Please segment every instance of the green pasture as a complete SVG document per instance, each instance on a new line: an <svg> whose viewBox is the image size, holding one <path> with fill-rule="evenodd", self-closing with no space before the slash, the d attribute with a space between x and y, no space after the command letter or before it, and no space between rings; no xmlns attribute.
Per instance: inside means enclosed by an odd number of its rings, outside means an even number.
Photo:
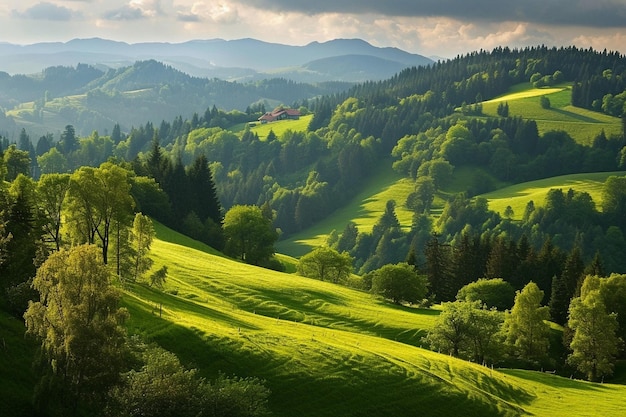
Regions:
<svg viewBox="0 0 626 417"><path fill-rule="evenodd" d="M349 221L353 221L361 232L369 232L385 210L387 201L392 200L396 202L396 214L402 227L406 229L410 228L412 220L412 212L404 207L407 196L414 190L414 183L410 178L404 178L392 170L390 162L384 161L379 164L377 171L370 176L362 191L353 198L350 202L310 228L277 243L277 251L297 257L301 256L309 252L313 248L324 245L329 234L334 230L341 233Z"/></svg>
<svg viewBox="0 0 626 417"><path fill-rule="evenodd" d="M299 132L307 131L311 120L313 118L313 114L301 116L298 120L283 120L262 124L256 121L250 122L255 125L249 128L253 132L257 134L260 140L264 140L268 135L271 129L279 137L283 135L288 130ZM236 133L243 131L248 123L240 124L228 129Z"/></svg>
<svg viewBox="0 0 626 417"><path fill-rule="evenodd" d="M593 199L598 210L601 210L602 200L602 190L605 182L608 177L613 175L622 176L626 175L626 171L618 172L604 172L576 174L554 177L523 183L513 185L482 195L488 200L490 210L499 212L502 216L507 206L511 206L514 212L513 220L521 220L523 213L528 202L532 200L537 208L543 205L547 194L550 189L561 189L565 192L571 188L577 191L583 191L589 193Z"/></svg>
<svg viewBox="0 0 626 417"><path fill-rule="evenodd" d="M509 105L509 117L521 116L526 119L532 119L536 121L540 135L553 130L561 130L566 132L579 143L588 145L603 129L607 136L621 135L621 124L620 119L597 112L571 106L571 85L565 84L550 88L534 88L528 83L517 85L508 93L495 99L483 102L483 114L492 117L497 117L497 111L498 105L505 102ZM544 95L549 99L551 104L551 109L542 109L539 98Z"/></svg>
<svg viewBox="0 0 626 417"><path fill-rule="evenodd" d="M587 383L535 372L493 369L466 362L420 348L425 332L431 327L438 311L395 306L366 293L307 278L260 269L202 251L178 245L179 236L158 225L158 240L152 245L157 266L168 265L169 275L163 292L137 283L126 291L125 304L130 313L129 329L159 343L179 356L183 363L199 368L204 376L212 378L220 371L228 375L255 376L264 379L271 390L270 406L275 416L387 416L410 415L516 416L520 415L557 416L572 415L571 403L581 408L581 415L616 415L626 393L626 386ZM593 402L593 409L585 414Z"/></svg>

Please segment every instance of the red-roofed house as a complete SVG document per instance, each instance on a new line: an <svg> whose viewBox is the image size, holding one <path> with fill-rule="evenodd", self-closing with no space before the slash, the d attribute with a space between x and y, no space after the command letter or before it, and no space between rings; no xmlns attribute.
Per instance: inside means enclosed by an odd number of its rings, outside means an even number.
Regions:
<svg viewBox="0 0 626 417"><path fill-rule="evenodd" d="M287 119L298 120L301 115L299 110L288 108L278 107L271 112L266 113L258 119L262 124L279 120L283 120Z"/></svg>

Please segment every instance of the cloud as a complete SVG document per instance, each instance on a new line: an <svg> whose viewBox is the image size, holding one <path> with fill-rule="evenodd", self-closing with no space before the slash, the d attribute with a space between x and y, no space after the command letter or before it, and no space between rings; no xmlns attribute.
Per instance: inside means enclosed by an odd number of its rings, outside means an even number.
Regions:
<svg viewBox="0 0 626 417"><path fill-rule="evenodd" d="M475 0L469 1L447 0L331 0L249 0L245 2L259 9L267 9L277 12L299 12L311 15L330 13L374 14L398 17L447 17L466 21L471 20L498 22L524 22L551 25L598 27L626 27L626 3L622 0L520 0L513 2L498 0Z"/></svg>
<svg viewBox="0 0 626 417"><path fill-rule="evenodd" d="M223 1L198 1L194 3L189 10L179 10L177 13L177 20L185 22L197 22L207 20L219 24L231 25L240 22L240 14L237 5L221 0Z"/></svg>
<svg viewBox="0 0 626 417"><path fill-rule="evenodd" d="M128 3L119 8L107 11L102 15L105 20L124 21L146 19L164 14L161 9L160 0L132 0Z"/></svg>
<svg viewBox="0 0 626 417"><path fill-rule="evenodd" d="M14 17L25 19L57 21L68 21L81 16L81 14L72 10L71 9L46 2L41 2L29 8L22 12L15 10L12 13Z"/></svg>

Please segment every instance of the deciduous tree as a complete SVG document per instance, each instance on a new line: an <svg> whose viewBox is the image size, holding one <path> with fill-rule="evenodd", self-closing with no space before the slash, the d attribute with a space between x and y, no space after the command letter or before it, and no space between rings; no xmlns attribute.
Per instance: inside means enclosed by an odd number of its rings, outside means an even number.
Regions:
<svg viewBox="0 0 626 417"><path fill-rule="evenodd" d="M616 315L607 313L605 305L598 290L592 290L583 296L574 298L570 304L568 326L574 332L570 346L572 353L568 356L567 361L585 374L590 381L594 381L601 377L612 373L618 349L618 340L616 333L618 326Z"/></svg>
<svg viewBox="0 0 626 417"><path fill-rule="evenodd" d="M413 266L406 263L400 263L396 264L388 264L370 273L372 277L372 286L371 291L384 297L398 304L404 302L414 303L422 301L426 296L428 283L426 277L422 275L418 275Z"/></svg>
<svg viewBox="0 0 626 417"><path fill-rule="evenodd" d="M549 308L541 305L544 294L535 283L531 281L522 290L517 292L512 310L505 315L503 330L507 343L512 349L514 355L523 359L530 360L540 360L544 358L547 353L549 345L549 327L546 322L549 318Z"/></svg>
<svg viewBox="0 0 626 417"><path fill-rule="evenodd" d="M80 405L88 404L95 405L118 379L124 360L124 331L122 324L127 316L126 310L119 307L120 294L111 284L111 276L107 267L102 263L100 249L91 245L84 245L53 253L39 268L32 285L40 293L40 301L30 303L24 316L28 334L35 336L41 343L42 358L46 366L39 387L39 402L54 398L61 407L60 414L73 415Z"/></svg>
<svg viewBox="0 0 626 417"><path fill-rule="evenodd" d="M272 225L272 221L264 217L261 209L257 206L253 206L238 205L232 207L226 214L224 220L224 233L226 237L226 243L225 252L231 255L235 256L248 263L256 265L261 265L269 260L269 258L275 253L274 244L278 238L278 234Z"/></svg>
<svg viewBox="0 0 626 417"><path fill-rule="evenodd" d="M317 248L300 258L297 266L297 270L299 274L304 276L337 283L343 281L348 278L351 272L353 259L347 252L338 252L337 250L323 246Z"/></svg>

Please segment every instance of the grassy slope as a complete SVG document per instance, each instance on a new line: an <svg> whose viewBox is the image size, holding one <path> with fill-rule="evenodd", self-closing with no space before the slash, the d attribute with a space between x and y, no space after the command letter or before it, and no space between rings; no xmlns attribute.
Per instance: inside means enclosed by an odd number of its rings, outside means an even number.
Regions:
<svg viewBox="0 0 626 417"><path fill-rule="evenodd" d="M555 177L513 185L482 195L489 200L489 209L503 214L509 204L515 213L513 219L521 219L528 201L532 200L536 207L543 205L546 196L549 190L560 188L565 192L571 188L577 191L584 191L590 194L596 204L597 209L601 209L602 195L603 184L608 177L613 175L624 176L626 172L602 172L598 173L593 173L575 174Z"/></svg>
<svg viewBox="0 0 626 417"><path fill-rule="evenodd" d="M413 191L413 182L409 179L403 178L392 170L390 161L380 163L377 170L370 178L362 191L353 198L349 204L337 210L329 216L312 227L277 243L277 248L279 252L298 257L308 252L313 248L325 244L328 234L333 230L341 233L349 221L354 221L360 231L369 232L380 216L384 212L387 201L396 200L396 214L402 226L406 228L411 226L412 213L403 206L409 193Z"/></svg>
<svg viewBox="0 0 626 417"><path fill-rule="evenodd" d="M302 116L297 120L285 120L273 122L265 124L257 124L251 128L251 131L256 133L259 137L260 140L264 140L272 129L279 138L286 130L296 131L301 131L299 132L307 131L309 125L314 115L312 114ZM244 130L247 124L248 123L239 124L230 129L232 132L239 132Z"/></svg>
<svg viewBox="0 0 626 417"><path fill-rule="evenodd" d="M516 85L509 93L483 103L483 114L497 118L497 107L502 102L507 102L509 106L509 117L519 116L536 121L540 134L553 130L564 130L580 144L590 144L595 136L604 130L607 136L614 134L621 135L621 124L618 118L576 107L570 105L571 99L571 86L565 84L557 88L533 88L529 83ZM544 94L550 101L551 109L542 109L539 103L539 98Z"/></svg>
<svg viewBox="0 0 626 417"><path fill-rule="evenodd" d="M158 234L161 239L154 243L154 254L158 264L168 264L170 275L164 293L138 285L126 295L126 304L131 312L130 328L160 343L180 356L184 362L200 368L205 375L213 376L220 370L226 373L264 378L273 393L270 405L276 416L394 416L407 414L441 416L455 415L474 416L531 414L541 416L569 415L572 410L562 405L570 401L582 409L593 402L593 415L616 415L626 390L623 386L590 384L532 372L512 371L500 372L418 348L424 330L432 326L436 311L404 308L387 304L368 294L305 278L260 269L175 244L178 236L159 227ZM162 304L162 318L158 313Z"/></svg>

